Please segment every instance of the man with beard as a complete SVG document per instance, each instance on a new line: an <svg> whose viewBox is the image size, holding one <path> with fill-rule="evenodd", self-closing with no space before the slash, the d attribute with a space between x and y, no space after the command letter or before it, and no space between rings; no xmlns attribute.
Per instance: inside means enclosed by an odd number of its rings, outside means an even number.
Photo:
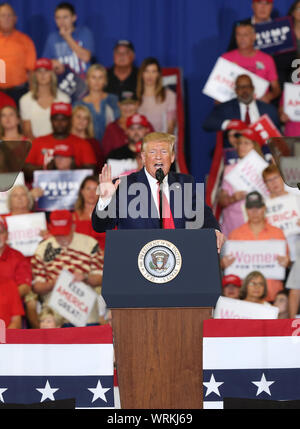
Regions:
<svg viewBox="0 0 300 429"><path fill-rule="evenodd" d="M117 177L125 173L136 171L142 167L140 155L141 149L141 143L146 134L150 133L150 125L146 117L137 113L128 118L126 123L128 140L128 144L110 152L107 159L107 164L111 166L112 172L112 178Z"/></svg>
<svg viewBox="0 0 300 429"><path fill-rule="evenodd" d="M242 120L248 125L257 121L262 115L267 114L276 126L279 128L280 126L279 120L276 108L272 105L255 99L254 95L255 89L252 80L248 75L244 74L237 77L235 84L235 92L237 97L227 102L215 105L213 109L204 122L203 127L205 131L214 132L227 130L232 120Z"/></svg>

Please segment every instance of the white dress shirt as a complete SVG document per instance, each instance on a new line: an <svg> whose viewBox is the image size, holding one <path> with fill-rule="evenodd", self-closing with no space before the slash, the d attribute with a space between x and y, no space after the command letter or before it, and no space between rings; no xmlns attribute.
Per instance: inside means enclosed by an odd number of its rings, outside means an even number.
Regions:
<svg viewBox="0 0 300 429"><path fill-rule="evenodd" d="M248 104L249 110L250 122L251 124L255 122L259 119L261 115L260 114L255 100L252 101L252 102ZM240 117L242 121L245 121L246 115L246 110L247 105L244 103L239 102L240 113ZM228 119L224 121L223 122L221 128L223 131L227 129L228 124L232 120ZM238 119L236 118L231 118L234 119Z"/></svg>

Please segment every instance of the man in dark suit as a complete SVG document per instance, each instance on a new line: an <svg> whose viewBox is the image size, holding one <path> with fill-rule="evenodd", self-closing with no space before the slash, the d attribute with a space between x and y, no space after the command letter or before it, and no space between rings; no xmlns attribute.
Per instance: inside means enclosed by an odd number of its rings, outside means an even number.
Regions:
<svg viewBox="0 0 300 429"><path fill-rule="evenodd" d="M227 102L215 105L213 109L206 119L203 125L204 130L210 132L225 131L229 123L232 119L239 119L249 124L256 122L262 115L267 114L273 122L276 127L280 128L280 123L277 111L273 105L254 99L254 92L255 88L251 79L248 75L239 75L235 82L235 91L237 96L238 97Z"/></svg>
<svg viewBox="0 0 300 429"><path fill-rule="evenodd" d="M170 167L175 158L174 145L175 137L165 133L151 133L144 137L141 154L144 168L138 172L112 182L110 168L105 164L99 177L100 184L98 190L100 197L92 215L92 223L95 231L100 232L117 227L119 229L156 229L161 228L159 212L159 188L162 189L163 227L171 229L178 228L213 228L216 232L218 252L224 243L224 237L220 230L219 225L212 213L211 209L198 199L196 184L192 176L171 172ZM158 172L162 174L160 178L161 183L159 187Z"/></svg>

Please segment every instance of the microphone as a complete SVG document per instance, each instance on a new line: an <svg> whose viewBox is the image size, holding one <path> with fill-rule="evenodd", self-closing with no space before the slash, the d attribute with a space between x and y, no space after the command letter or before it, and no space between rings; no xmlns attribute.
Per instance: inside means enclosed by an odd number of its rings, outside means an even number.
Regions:
<svg viewBox="0 0 300 429"><path fill-rule="evenodd" d="M162 168L160 168L156 170L156 175L155 173L156 178L160 185L163 181L165 176L163 169L162 171Z"/></svg>

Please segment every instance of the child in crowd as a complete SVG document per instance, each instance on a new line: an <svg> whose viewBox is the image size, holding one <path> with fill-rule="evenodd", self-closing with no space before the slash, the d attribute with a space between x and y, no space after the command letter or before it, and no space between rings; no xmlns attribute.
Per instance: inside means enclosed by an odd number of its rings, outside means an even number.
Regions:
<svg viewBox="0 0 300 429"><path fill-rule="evenodd" d="M39 319L40 329L61 328L64 322L64 319L57 313L49 307L48 306L44 306L41 311L39 315Z"/></svg>

